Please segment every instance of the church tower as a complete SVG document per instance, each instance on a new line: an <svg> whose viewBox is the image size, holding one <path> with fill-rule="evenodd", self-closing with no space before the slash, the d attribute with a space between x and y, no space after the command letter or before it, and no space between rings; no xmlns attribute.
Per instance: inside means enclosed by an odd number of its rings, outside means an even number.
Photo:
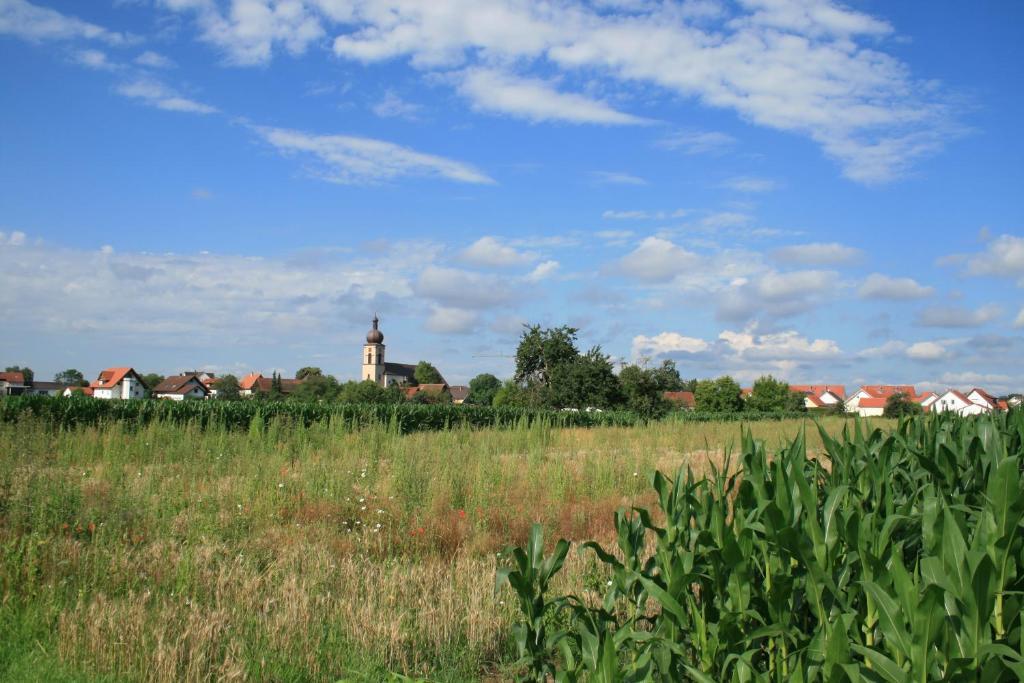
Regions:
<svg viewBox="0 0 1024 683"><path fill-rule="evenodd" d="M385 362L384 358L385 348L383 335L378 328L379 320L376 314L372 321L372 329L367 333L366 340L363 350L362 380L371 380L379 385L384 386Z"/></svg>

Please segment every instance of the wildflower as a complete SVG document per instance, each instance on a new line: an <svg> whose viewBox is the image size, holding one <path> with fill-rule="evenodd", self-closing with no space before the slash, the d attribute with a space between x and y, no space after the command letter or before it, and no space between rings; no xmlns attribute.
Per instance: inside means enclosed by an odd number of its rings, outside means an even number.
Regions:
<svg viewBox="0 0 1024 683"><path fill-rule="evenodd" d="M377 514L383 514L386 512L382 509L378 509L377 512Z"/></svg>
<svg viewBox="0 0 1024 683"><path fill-rule="evenodd" d="M456 512L458 512L458 516L461 518L465 518L466 517L466 513L465 510L461 509L460 509Z"/></svg>
<svg viewBox="0 0 1024 683"><path fill-rule="evenodd" d="M608 580L607 583L608 586L612 586L613 585L613 581L612 580Z"/></svg>
<svg viewBox="0 0 1024 683"><path fill-rule="evenodd" d="M365 505L363 506L361 506L360 510L363 511L364 511L368 508Z"/></svg>
<svg viewBox="0 0 1024 683"><path fill-rule="evenodd" d="M278 486L279 490L280 489L284 487L284 485L283 483L279 483Z"/></svg>
<svg viewBox="0 0 1024 683"><path fill-rule="evenodd" d="M638 472L634 472L633 475L635 477L639 476L638 475Z"/></svg>
<svg viewBox="0 0 1024 683"><path fill-rule="evenodd" d="M361 503L365 502L365 498L359 498L358 502Z"/></svg>

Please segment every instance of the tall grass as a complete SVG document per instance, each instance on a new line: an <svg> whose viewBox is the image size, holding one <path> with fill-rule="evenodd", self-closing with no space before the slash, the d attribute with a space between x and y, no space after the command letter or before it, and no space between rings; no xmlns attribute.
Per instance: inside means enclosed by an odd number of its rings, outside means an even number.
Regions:
<svg viewBox="0 0 1024 683"><path fill-rule="evenodd" d="M303 427L288 419L253 421L245 431L223 425L157 421L59 427L44 419L24 415L0 426L0 678L11 680L200 680L246 678L260 680L381 680L388 671L452 681L511 677L516 656L511 634L516 614L509 598L492 591L497 552L508 543L525 543L535 521L549 533L576 540L613 538L612 512L620 506L652 502L644 477L649 470L687 463L699 472L740 444L737 424L657 423L644 428L555 429L542 421L502 430L456 429L405 434L383 422L354 432L348 425L319 421ZM602 581L603 569L590 557L572 554L555 583L560 588ZM775 446L797 435L803 422L755 422L753 436ZM836 419L826 427L835 434L845 422ZM817 435L808 440L812 449L823 448Z"/></svg>

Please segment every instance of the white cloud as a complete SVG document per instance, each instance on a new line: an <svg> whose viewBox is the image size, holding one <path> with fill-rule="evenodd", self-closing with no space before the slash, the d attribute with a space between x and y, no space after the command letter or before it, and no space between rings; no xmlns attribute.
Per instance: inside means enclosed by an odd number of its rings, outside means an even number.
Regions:
<svg viewBox="0 0 1024 683"><path fill-rule="evenodd" d="M560 92L550 83L540 79L519 77L493 68L473 68L463 72L458 91L472 102L475 109L506 114L536 122L547 121L559 121L611 125L633 125L650 123L645 119L618 111L607 104L578 94Z"/></svg>
<svg viewBox="0 0 1024 683"><path fill-rule="evenodd" d="M192 12L195 16L201 39L221 49L229 63L239 65L260 65L270 61L274 47L282 47L293 56L303 54L310 44L324 37L325 31L322 24L321 13L336 20L345 20L349 14L340 10L340 3L321 0L314 4L296 0L234 0L228 13L224 14L212 0L159 0L171 10Z"/></svg>
<svg viewBox="0 0 1024 683"><path fill-rule="evenodd" d="M321 166L313 174L326 181L344 184L373 183L404 176L439 177L460 182L476 184L489 184L495 181L469 164L421 152L389 142L369 138L341 135L319 135L279 128L256 126L254 130L268 143L284 154L303 154L312 156Z"/></svg>
<svg viewBox="0 0 1024 683"><path fill-rule="evenodd" d="M770 192L779 189L780 185L777 181L771 179L741 176L725 180L720 187L740 192L749 193L757 193Z"/></svg>
<svg viewBox="0 0 1024 683"><path fill-rule="evenodd" d="M423 269L416 283L415 289L417 294L444 307L478 310L482 310L509 304L515 300L515 292L509 279L494 275L441 267L431 265Z"/></svg>
<svg viewBox="0 0 1024 683"><path fill-rule="evenodd" d="M136 64L145 67L161 69L166 69L176 67L175 63L167 57L153 51L145 51L134 60Z"/></svg>
<svg viewBox="0 0 1024 683"><path fill-rule="evenodd" d="M420 105L408 102L404 100L396 93L392 90L388 90L382 99L374 105L372 109L375 114L383 118L401 118L412 121L416 120L419 113L422 108Z"/></svg>
<svg viewBox="0 0 1024 683"><path fill-rule="evenodd" d="M524 265L537 260L537 254L530 252L522 252L502 242L497 238L490 236L484 236L460 252L459 257L461 261L477 266L488 267L511 267Z"/></svg>
<svg viewBox="0 0 1024 683"><path fill-rule="evenodd" d="M534 269L527 274L524 278L527 282L539 282L552 276L560 268L560 264L554 260L548 260L538 264Z"/></svg>
<svg viewBox="0 0 1024 683"><path fill-rule="evenodd" d="M627 11L600 11L578 1L553 4L497 0L487 3L459 0L442 3L395 3L384 0L366 0L352 4L354 29L335 38L334 51L341 57L370 63L407 55L415 67L430 69L472 62L556 65L565 72L588 71L622 84L649 84L712 107L732 110L756 125L802 134L816 141L828 155L839 161L848 177L864 183L889 181L902 175L916 158L936 151L952 131L946 123L947 111L937 100L934 86L914 81L905 63L881 51L877 39L887 33L885 21L826 2L746 4L746 10L721 23L694 18L673 4L649 3Z"/></svg>
<svg viewBox="0 0 1024 683"><path fill-rule="evenodd" d="M206 188L201 187L197 187L192 190L191 195L194 199L204 200L208 200L213 198L213 192Z"/></svg>
<svg viewBox="0 0 1024 683"><path fill-rule="evenodd" d="M863 358L892 358L903 354L908 346L905 342L897 340L891 340L879 346L866 348L858 353L857 356Z"/></svg>
<svg viewBox="0 0 1024 683"><path fill-rule="evenodd" d="M1024 287L1024 237L1003 234L988 243L984 252L968 258L966 271L969 275L978 276L993 276L1013 278L1017 280L1018 285Z"/></svg>
<svg viewBox="0 0 1024 683"><path fill-rule="evenodd" d="M115 88L116 92L122 96L140 101L150 106L164 110L169 111L203 114L210 114L218 111L215 107L184 97L171 88L160 82L148 79L138 79L133 81L122 83Z"/></svg>
<svg viewBox="0 0 1024 683"><path fill-rule="evenodd" d="M592 171L590 174L595 181L602 184L637 185L646 185L647 181L641 177L622 172L598 171Z"/></svg>
<svg viewBox="0 0 1024 683"><path fill-rule="evenodd" d="M838 274L833 271L814 270L784 272L769 271L750 279L738 278L717 295L718 317L728 320L745 320L762 315L781 317L796 315L812 309L824 302L837 290Z"/></svg>
<svg viewBox="0 0 1024 683"><path fill-rule="evenodd" d="M814 243L788 246L777 249L772 252L773 257L780 262L793 265L800 265L821 266L850 264L857 261L864 255L860 249L832 242L834 243Z"/></svg>
<svg viewBox="0 0 1024 683"><path fill-rule="evenodd" d="M725 133L714 131L678 131L660 139L656 144L660 147L672 150L677 150L690 155L705 154L715 154L720 153L734 146L738 142L735 138Z"/></svg>
<svg viewBox="0 0 1024 683"><path fill-rule="evenodd" d="M680 218L685 216L689 212L684 209L677 209L673 211L657 211L627 210L621 211L607 210L602 213L602 218L610 220L665 220L671 218Z"/></svg>
<svg viewBox="0 0 1024 683"><path fill-rule="evenodd" d="M646 237L635 249L620 260L618 266L620 271L629 276L643 282L667 282L689 269L696 268L700 261L699 256L678 246L667 240L657 237Z"/></svg>
<svg viewBox="0 0 1024 683"><path fill-rule="evenodd" d="M752 217L747 214L733 211L725 211L713 213L701 219L700 223L702 227L713 230L738 227L746 225L752 221Z"/></svg>
<svg viewBox="0 0 1024 683"><path fill-rule="evenodd" d="M933 361L944 359L950 354L945 347L938 343L930 341L924 341L915 343L907 347L905 352L908 357L915 360Z"/></svg>
<svg viewBox="0 0 1024 683"><path fill-rule="evenodd" d="M933 287L921 285L911 278L896 278L877 273L873 273L866 278L858 291L859 297L867 299L907 300L924 298L930 296L935 292Z"/></svg>
<svg viewBox="0 0 1024 683"><path fill-rule="evenodd" d="M745 359L768 360L809 360L835 358L841 355L841 350L835 340L823 339L811 340L794 330L765 334L756 334L754 328L749 328L741 332L737 332L726 330L720 333L719 337L732 352Z"/></svg>
<svg viewBox="0 0 1024 683"><path fill-rule="evenodd" d="M1022 307L1015 320L1013 324L1014 328L1024 328L1024 307Z"/></svg>
<svg viewBox="0 0 1024 683"><path fill-rule="evenodd" d="M21 231L12 231L9 235L1 230L0 232L0 246L6 245L13 246L21 246L25 244L26 238L26 234Z"/></svg>
<svg viewBox="0 0 1024 683"><path fill-rule="evenodd" d="M434 306L425 323L427 329L432 332L443 334L466 334L479 327L479 316L474 312L462 309Z"/></svg>
<svg viewBox="0 0 1024 683"><path fill-rule="evenodd" d="M76 39L97 40L112 45L122 45L136 42L136 38L127 34L110 31L102 27L45 7L38 6L24 0L0 0L0 34L14 35L25 40L36 42L51 40L72 40Z"/></svg>
<svg viewBox="0 0 1024 683"><path fill-rule="evenodd" d="M632 358L637 359L643 357L655 357L678 354L697 354L709 351L710 345L705 340L686 336L673 332L663 332L653 336L636 335L632 341Z"/></svg>
<svg viewBox="0 0 1024 683"><path fill-rule="evenodd" d="M73 58L76 63L89 69L112 71L118 69L117 65L108 60L107 56L103 51L92 49L78 50L73 54Z"/></svg>
<svg viewBox="0 0 1024 683"><path fill-rule="evenodd" d="M971 309L953 306L937 306L926 308L918 314L915 324L925 327L940 327L953 328L976 327L981 326L1001 316L1002 310L998 305L990 304L976 309Z"/></svg>

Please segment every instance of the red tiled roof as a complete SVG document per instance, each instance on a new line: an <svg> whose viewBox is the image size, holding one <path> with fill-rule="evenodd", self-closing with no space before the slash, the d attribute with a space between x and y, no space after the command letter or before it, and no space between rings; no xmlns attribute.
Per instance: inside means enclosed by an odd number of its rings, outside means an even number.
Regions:
<svg viewBox="0 0 1024 683"><path fill-rule="evenodd" d="M897 393L901 393L912 399L916 396L916 391L914 385L863 385L860 389L875 398L886 398L891 395Z"/></svg>
<svg viewBox="0 0 1024 683"><path fill-rule="evenodd" d="M165 379L153 389L153 394L185 394L191 391L195 385L192 382L194 379L206 394L208 390L195 374L188 374L186 375L172 376Z"/></svg>
<svg viewBox="0 0 1024 683"><path fill-rule="evenodd" d="M887 397L868 397L860 399L858 406L862 408L884 408L887 401Z"/></svg>
<svg viewBox="0 0 1024 683"><path fill-rule="evenodd" d="M806 400L808 400L816 407L823 407L826 405L819 396L812 393L805 393ZM804 393L802 392L796 392L799 393Z"/></svg>
<svg viewBox="0 0 1024 683"><path fill-rule="evenodd" d="M997 407L997 399L993 396L984 390L976 387L969 392L968 391L968 396L973 393L977 392L988 405L993 408Z"/></svg>
<svg viewBox="0 0 1024 683"><path fill-rule="evenodd" d="M250 390L262 378L262 374L253 372L247 375L239 382L239 388L242 390Z"/></svg>
<svg viewBox="0 0 1024 683"><path fill-rule="evenodd" d="M0 381L5 381L11 384L22 385L25 383L23 372L0 372Z"/></svg>
<svg viewBox="0 0 1024 683"><path fill-rule="evenodd" d="M91 383L89 387L96 388L107 388L115 386L119 383L129 374L134 374L138 380L137 374L131 367L117 367L115 368L109 368L100 372L98 379Z"/></svg>
<svg viewBox="0 0 1024 683"><path fill-rule="evenodd" d="M819 398L826 392L831 392L839 398L845 400L846 394L846 390L844 385L822 384L824 385L789 385L790 391L806 394L812 394Z"/></svg>
<svg viewBox="0 0 1024 683"><path fill-rule="evenodd" d="M999 410L1001 410L1005 411L1009 409L1008 401L1004 400L998 400L997 402L997 406Z"/></svg>
<svg viewBox="0 0 1024 683"><path fill-rule="evenodd" d="M671 402L690 408L695 407L695 398L693 393L688 391L667 391L663 393L663 398Z"/></svg>

